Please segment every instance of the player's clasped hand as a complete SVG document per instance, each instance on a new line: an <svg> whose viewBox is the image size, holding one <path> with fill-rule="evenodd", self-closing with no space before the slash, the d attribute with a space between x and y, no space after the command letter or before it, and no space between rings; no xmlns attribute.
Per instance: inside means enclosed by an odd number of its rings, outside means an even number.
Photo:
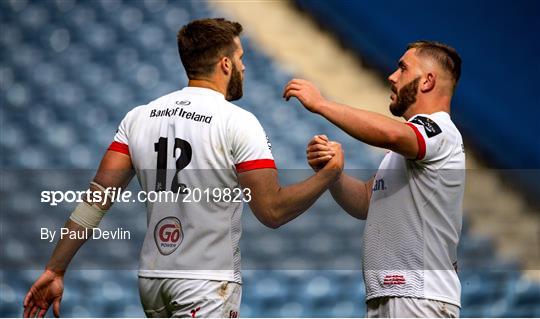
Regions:
<svg viewBox="0 0 540 319"><path fill-rule="evenodd" d="M333 169L338 169L340 174L343 169L344 161L343 151L341 147L341 144L334 141L330 141L326 135L315 135L308 144L306 150L306 156L308 163L314 171L318 171L324 168Z"/></svg>
<svg viewBox="0 0 540 319"><path fill-rule="evenodd" d="M33 285L25 297L23 304L24 308L23 317L44 317L51 304L53 304L53 312L56 318L60 316L60 304L63 292L63 275L58 274L50 270L46 270Z"/></svg>
<svg viewBox="0 0 540 319"><path fill-rule="evenodd" d="M326 135L316 135L311 139L306 148L306 158L309 164L312 168L316 172L320 170L336 153L328 146L329 141Z"/></svg>

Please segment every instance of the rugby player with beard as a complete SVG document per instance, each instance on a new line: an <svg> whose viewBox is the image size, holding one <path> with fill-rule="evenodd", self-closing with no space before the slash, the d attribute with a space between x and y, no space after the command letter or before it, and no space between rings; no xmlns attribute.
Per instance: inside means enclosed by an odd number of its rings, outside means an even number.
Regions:
<svg viewBox="0 0 540 319"><path fill-rule="evenodd" d="M461 287L457 273L457 247L461 230L464 183L465 157L461 134L451 120L450 113L451 100L461 72L461 59L455 50L447 45L431 41L418 41L410 44L398 63L398 69L388 77L392 89L390 109L392 115L405 118L405 123L383 115L326 100L311 82L294 78L285 87L284 98L296 97L308 110L321 115L355 138L367 144L389 150L373 178L365 182L343 173L330 188L333 198L351 216L366 221L364 232L363 265L368 317L459 317ZM323 134L312 138L306 150L308 163L316 170L326 163L330 142Z"/></svg>
<svg viewBox="0 0 540 319"><path fill-rule="evenodd" d="M177 202L147 202L148 228L140 255L139 272L139 289L143 308L147 317L238 317L242 292L241 261L239 243L242 231L241 218L244 202L248 202L255 216L267 227L276 228L292 220L307 210L340 175L343 167L343 153L338 143L329 144L324 167L308 179L288 186L281 186L271 150L264 130L253 114L231 103L241 98L244 71L243 50L240 39L242 25L221 18L196 20L184 26L178 33L177 38L180 57L189 79L188 86L133 109L122 120L112 143L103 158L90 188L94 192L104 192L108 188L125 188L135 174L144 192L171 192L182 195ZM63 289L64 274L72 258L85 241L63 238L58 243L43 273L31 287L23 302L25 317L43 317L52 304L55 316L59 316ZM98 203L90 201L81 203L72 214L65 227L73 232L97 227L112 202ZM197 201L195 193L198 189L200 193L209 190L212 197L202 196ZM190 189L194 195L185 200Z"/></svg>

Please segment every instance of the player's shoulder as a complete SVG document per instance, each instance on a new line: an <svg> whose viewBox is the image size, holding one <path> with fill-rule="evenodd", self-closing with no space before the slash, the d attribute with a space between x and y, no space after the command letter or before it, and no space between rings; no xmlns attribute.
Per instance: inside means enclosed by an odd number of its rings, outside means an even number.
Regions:
<svg viewBox="0 0 540 319"><path fill-rule="evenodd" d="M258 122L257 118L254 114L247 110L229 101L224 101L224 103L223 107L225 112L226 112L230 115L230 119L235 122L239 122L239 124L242 124L241 121L247 121L251 122L255 121Z"/></svg>
<svg viewBox="0 0 540 319"><path fill-rule="evenodd" d="M128 123L133 121L141 111L146 105L140 105L135 107L134 107L126 113L124 117L123 122Z"/></svg>
<svg viewBox="0 0 540 319"><path fill-rule="evenodd" d="M454 135L461 136L460 132L456 126L453 122L449 114L441 111L442 112L438 112L430 114L418 114L412 117L409 122L416 124L423 127L426 134L429 138L434 137L441 134L444 135Z"/></svg>
<svg viewBox="0 0 540 319"><path fill-rule="evenodd" d="M139 111L141 111L147 108L156 107L154 106L168 105L173 101L180 100L181 98L181 92L182 91L178 90L166 94L152 100L146 104L145 105L141 105Z"/></svg>
<svg viewBox="0 0 540 319"><path fill-rule="evenodd" d="M145 104L139 105L133 108L129 111L127 112L126 117L127 118L134 118L143 113L147 110L151 108L153 108L159 105L167 105L170 101L176 99L179 91L174 91L154 99Z"/></svg>

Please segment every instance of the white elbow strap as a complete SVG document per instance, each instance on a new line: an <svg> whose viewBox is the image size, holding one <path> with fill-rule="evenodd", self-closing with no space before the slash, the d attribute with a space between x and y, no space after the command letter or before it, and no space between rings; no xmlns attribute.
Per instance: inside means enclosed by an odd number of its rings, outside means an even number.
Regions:
<svg viewBox="0 0 540 319"><path fill-rule="evenodd" d="M102 219L106 212L106 210L102 210L98 208L96 204L92 205L85 202L81 202L75 209L71 214L70 219L74 222L86 228L96 228L100 223Z"/></svg>

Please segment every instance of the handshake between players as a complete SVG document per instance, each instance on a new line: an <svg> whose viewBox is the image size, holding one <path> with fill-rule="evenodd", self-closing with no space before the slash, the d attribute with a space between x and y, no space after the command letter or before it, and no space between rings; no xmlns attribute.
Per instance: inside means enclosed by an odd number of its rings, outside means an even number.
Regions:
<svg viewBox="0 0 540 319"><path fill-rule="evenodd" d="M328 189L337 203L349 214L360 219L370 218L365 230L364 255L368 317L377 317L387 313L396 313L403 317L425 316L425 312L406 312L411 308L436 309L433 305L426 307L423 303L446 302L444 309L457 308L453 313L427 313L428 317L455 317L459 310L459 282L452 266L459 236L443 235L449 239L430 251L444 251L439 257L449 271L430 273L429 282L444 282L453 288L447 291L432 283L430 291L416 292L411 298L408 287L423 287L424 278L402 269L425 269L423 264L402 264L410 261L393 258L404 253L394 244L396 251L378 247L382 243L407 243L407 253L413 261L422 260L421 251L410 248L410 236L396 239L396 234L422 233L415 226L423 222L402 220L408 216L428 218L453 212L458 217L463 193L461 180L451 181L443 185L434 173L443 168L464 169L461 137L449 117L450 99L459 75L459 64L437 63L439 55L446 59L453 51L436 43L419 42L410 47L400 61L399 68L389 77L392 87L390 110L394 115L404 117L405 123L374 113L326 100L311 82L295 79L287 84L283 96L287 100L295 96L309 111L319 114L359 141L389 150L375 178L384 187L374 188L374 178L365 182L343 174L344 160L342 146L323 135L314 136L306 148L307 161L316 173L304 181L285 186L280 185L276 166L264 130L254 115L230 102L241 99L244 74L243 51L240 39L242 25L223 19L194 20L181 28L177 35L180 57L189 80L188 86L133 109L124 118L90 186L91 191L103 191L109 187L126 187L137 170L149 176L136 176L144 191L178 190L180 185L195 186L208 179L198 175L202 170L210 168L211 177L229 187L240 186L251 191L250 209L265 226L276 228L291 221L304 212ZM172 205L157 203L147 207L148 227L140 257L138 277L141 302L146 315L152 317L237 317L240 309L241 283L239 244L242 203L201 202L188 204L181 202ZM55 317L59 315L63 288L63 276L72 258L86 240L59 240L45 271L30 289L24 300L24 316L44 316L52 304ZM65 225L72 230L96 228L113 202L103 205L85 202L79 204ZM164 239L160 234L167 227L175 227L179 236ZM407 185L414 196L402 197L398 191L401 185ZM430 206L415 200L429 197L442 200ZM392 300L392 305L378 296L405 296L407 300ZM459 234L460 218L448 228L452 234ZM177 104L197 109L197 113L182 110L177 117ZM395 270L388 272L380 264L388 260ZM207 297L221 289L227 292L225 296ZM175 172L172 180L161 173L171 169ZM424 207L446 208L439 212L425 211ZM403 172L397 176L384 176L388 172ZM442 196L426 196L435 190ZM422 236L417 239L417 245L423 246ZM420 190L417 185L432 185ZM183 228L197 231L183 233ZM401 207L399 212L388 208ZM458 185L450 189L444 185ZM443 143L447 139L456 143Z"/></svg>

